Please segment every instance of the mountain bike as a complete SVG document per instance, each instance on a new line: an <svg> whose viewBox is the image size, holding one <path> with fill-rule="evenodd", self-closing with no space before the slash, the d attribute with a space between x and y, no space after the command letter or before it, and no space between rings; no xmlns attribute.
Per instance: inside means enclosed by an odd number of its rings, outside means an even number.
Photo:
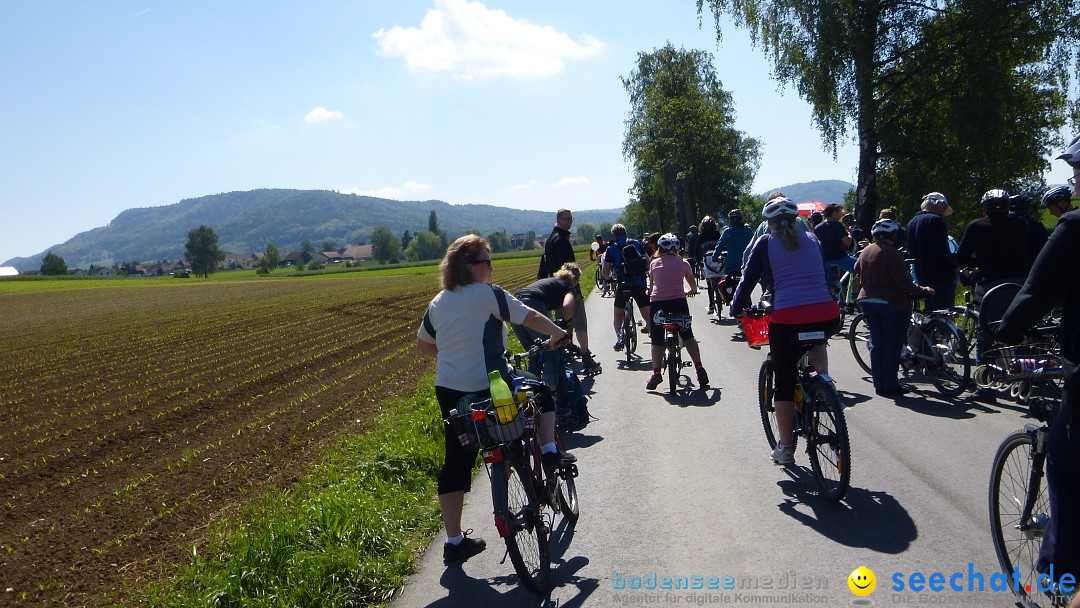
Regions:
<svg viewBox="0 0 1080 608"><path fill-rule="evenodd" d="M920 369L940 393L946 397L956 397L965 391L971 377L971 364L968 343L963 334L953 322L953 315L947 311L924 312L913 310L901 359L901 365L906 374ZM872 343L869 329L864 316L860 313L852 320L848 335L850 346L857 362L867 373L871 373L870 354Z"/></svg>
<svg viewBox="0 0 1080 608"><path fill-rule="evenodd" d="M842 500L849 488L851 462L850 445L843 404L831 377L817 372L807 359L812 347L827 343L828 337L823 331L799 333L793 338L801 353L796 373L795 418L792 446L793 452L800 436L805 439L812 472L824 498L834 502ZM775 373L771 352L760 367L758 377L759 408L764 432L770 448L775 448L778 440L774 402ZM747 309L747 315L740 318L749 345L754 349L768 344L768 316L762 308Z"/></svg>
<svg viewBox="0 0 1080 608"><path fill-rule="evenodd" d="M681 375L681 368L691 366L691 362L684 362L681 355L682 347L682 341L679 332L690 328L692 321L691 315L668 314L662 311L657 311L654 317L655 324L661 326L664 332L664 339L665 351L662 368L667 370L669 394L674 395L676 393Z"/></svg>
<svg viewBox="0 0 1080 608"><path fill-rule="evenodd" d="M1042 425L1029 424L1006 437L995 454L989 482L989 508L990 530L998 560L1003 572L1011 578L1018 569L1022 579L1010 586L1020 601L1018 605L1028 608L1040 608L1038 601L1049 601L1044 606L1066 606L1067 599L1053 592L1041 592L1038 586L1036 562L1041 544L1050 516L1048 492L1044 480L1044 467L1047 455L1046 448L1051 422L1056 414L1057 403L1051 400L1033 399L1028 402L1028 413Z"/></svg>
<svg viewBox="0 0 1080 608"><path fill-rule="evenodd" d="M550 570L549 535L554 526L554 517L561 514L572 526L580 515L575 478L579 475L576 464L561 468L549 475L544 471L540 444L536 432L537 418L540 414L536 394L548 390L541 382L523 377L511 369L511 375L517 413L509 423L501 424L491 398L480 400L474 395L464 397L446 421L454 431L463 447L480 450L490 479L496 529L505 542L507 552L523 586L538 594L544 594L548 587ZM562 449L562 440L556 428L555 435L556 444ZM529 352L534 356L542 346L534 345Z"/></svg>

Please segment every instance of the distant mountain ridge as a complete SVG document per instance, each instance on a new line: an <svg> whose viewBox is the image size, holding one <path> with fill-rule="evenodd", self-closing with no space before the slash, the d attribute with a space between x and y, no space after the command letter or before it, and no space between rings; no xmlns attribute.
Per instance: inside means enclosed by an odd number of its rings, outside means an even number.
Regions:
<svg viewBox="0 0 1080 608"><path fill-rule="evenodd" d="M514 233L534 231L539 235L547 234L555 224L554 212L516 209L480 204L453 205L439 200L401 201L327 191L262 189L205 196L158 207L128 209L122 212L106 226L92 229L30 257L15 257L3 263L25 271L38 269L45 254L51 251L64 258L69 268L86 268L91 264L111 266L115 263L183 258L188 231L202 224L211 226L218 236L220 249L237 253L261 252L271 241L283 251L298 249L305 239L319 247L326 238L334 238L340 246L369 240L374 229L384 227L397 234L427 230L430 211L435 210L440 228L453 237L474 230L485 235L498 230ZM624 209L575 210L575 223L616 222Z"/></svg>
<svg viewBox="0 0 1080 608"><path fill-rule="evenodd" d="M840 180L820 180L811 182L799 183L772 189L762 193L761 196L765 196L770 192L777 190L784 192L792 202L800 202L814 200L826 203L836 203L843 204L845 194L854 188L853 184Z"/></svg>

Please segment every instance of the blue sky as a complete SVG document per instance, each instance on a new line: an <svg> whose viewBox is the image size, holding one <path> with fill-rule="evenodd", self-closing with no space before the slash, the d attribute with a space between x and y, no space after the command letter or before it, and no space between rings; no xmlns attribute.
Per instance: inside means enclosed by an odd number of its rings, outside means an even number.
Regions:
<svg viewBox="0 0 1080 608"><path fill-rule="evenodd" d="M629 101L619 79L632 71L638 54L667 44L710 51L724 88L734 93L738 128L765 144L754 191L815 179L854 180L857 158L854 143L843 144L836 160L824 150L805 103L770 79L769 64L744 33L729 26L718 48L709 13L699 28L694 0L484 0L421 0L166 2L126 1L0 2L0 181L0 260L35 254L80 232L104 225L127 208L159 206L214 193L261 188L327 189L407 200L435 199L541 210L611 208L625 205L632 178L620 151ZM1063 163L1055 163L1049 182L1063 182L1068 175Z"/></svg>

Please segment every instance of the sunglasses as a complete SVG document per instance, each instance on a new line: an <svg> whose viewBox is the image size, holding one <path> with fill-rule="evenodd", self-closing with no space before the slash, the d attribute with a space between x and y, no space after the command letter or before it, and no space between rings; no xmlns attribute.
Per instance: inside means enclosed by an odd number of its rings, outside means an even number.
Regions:
<svg viewBox="0 0 1080 608"><path fill-rule="evenodd" d="M467 264L484 264L490 267L492 266L490 257L489 259L477 260L468 261Z"/></svg>

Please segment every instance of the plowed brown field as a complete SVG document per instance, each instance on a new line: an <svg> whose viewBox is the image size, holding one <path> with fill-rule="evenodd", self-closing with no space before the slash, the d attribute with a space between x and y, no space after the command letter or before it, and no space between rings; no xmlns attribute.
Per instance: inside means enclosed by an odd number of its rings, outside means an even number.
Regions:
<svg viewBox="0 0 1080 608"><path fill-rule="evenodd" d="M155 574L161 564L182 559L206 527L270 486L284 484L304 473L339 433L362 431L386 397L412 393L431 363L415 357L415 332L425 305L438 290L438 275L429 272L410 276L270 279L185 284L0 294L0 605L102 605L122 583L135 583ZM497 266L495 280L512 291L535 277L534 258L512 267Z"/></svg>

